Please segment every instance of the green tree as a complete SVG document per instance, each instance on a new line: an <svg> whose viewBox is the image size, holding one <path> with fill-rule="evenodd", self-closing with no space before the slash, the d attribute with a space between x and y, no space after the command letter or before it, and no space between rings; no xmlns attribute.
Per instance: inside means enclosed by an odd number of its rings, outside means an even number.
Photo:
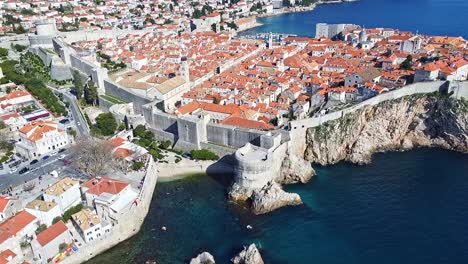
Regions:
<svg viewBox="0 0 468 264"><path fill-rule="evenodd" d="M400 64L400 68L406 70L408 70L412 68L413 64L413 59L411 55L408 55L406 59Z"/></svg>
<svg viewBox="0 0 468 264"><path fill-rule="evenodd" d="M73 90L77 98L77 99L81 99L83 95L83 84L80 73L76 70L74 71L73 72L73 82L74 86Z"/></svg>
<svg viewBox="0 0 468 264"><path fill-rule="evenodd" d="M146 131L146 129L144 125L140 125L136 126L133 130L133 134L135 138L136 137L143 138Z"/></svg>
<svg viewBox="0 0 468 264"><path fill-rule="evenodd" d="M37 233L35 234L37 234L47 229L47 225L43 224L40 224L37 228L35 232Z"/></svg>
<svg viewBox="0 0 468 264"><path fill-rule="evenodd" d="M216 23L213 23L211 26L211 30L215 32L217 32L216 29Z"/></svg>
<svg viewBox="0 0 468 264"><path fill-rule="evenodd" d="M0 57L4 57L8 56L8 50L5 48L0 48Z"/></svg>
<svg viewBox="0 0 468 264"><path fill-rule="evenodd" d="M96 117L96 128L98 128L101 135L108 136L113 135L116 130L118 125L116 120L112 114L110 113L102 113Z"/></svg>
<svg viewBox="0 0 468 264"><path fill-rule="evenodd" d="M87 84L86 88L84 92L84 95L86 103L93 106L97 105L98 95L97 88L95 84L92 80L89 80Z"/></svg>
<svg viewBox="0 0 468 264"><path fill-rule="evenodd" d="M52 224L54 224L60 221L64 221L63 220L62 216L58 216L54 218L52 222Z"/></svg>
<svg viewBox="0 0 468 264"><path fill-rule="evenodd" d="M215 160L219 159L219 156L212 152L206 149L202 149L200 150L192 150L190 153L190 154L193 159L202 160Z"/></svg>

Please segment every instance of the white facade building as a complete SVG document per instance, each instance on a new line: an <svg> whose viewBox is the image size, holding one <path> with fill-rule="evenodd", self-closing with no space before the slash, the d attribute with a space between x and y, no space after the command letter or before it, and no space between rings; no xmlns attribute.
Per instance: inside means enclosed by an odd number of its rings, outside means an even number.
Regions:
<svg viewBox="0 0 468 264"><path fill-rule="evenodd" d="M19 129L19 142L16 143L17 152L23 156L28 158L33 159L68 146L72 142L66 131L59 128L57 123L52 121L34 121Z"/></svg>
<svg viewBox="0 0 468 264"><path fill-rule="evenodd" d="M41 224L44 224L48 226L51 226L54 219L55 218L61 216L61 211L59 205L55 202L48 202L40 200L34 200L29 203L26 206L25 210L33 215L39 220Z"/></svg>
<svg viewBox="0 0 468 264"><path fill-rule="evenodd" d="M104 222L102 223L95 211L88 208L86 208L75 214L72 216L73 222L77 230L83 238L86 243L101 238L104 234L109 233L111 229L111 225Z"/></svg>
<svg viewBox="0 0 468 264"><path fill-rule="evenodd" d="M71 207L81 203L81 195L79 185L79 181L73 179L68 177L62 179L45 190L43 194L44 200L50 202L54 202L58 204L62 214Z"/></svg>
<svg viewBox="0 0 468 264"><path fill-rule="evenodd" d="M35 258L39 260L39 263L46 264L50 258L53 258L59 251L60 245L65 244L69 244L73 242L67 227L61 220L37 235L36 239L32 240L31 245Z"/></svg>

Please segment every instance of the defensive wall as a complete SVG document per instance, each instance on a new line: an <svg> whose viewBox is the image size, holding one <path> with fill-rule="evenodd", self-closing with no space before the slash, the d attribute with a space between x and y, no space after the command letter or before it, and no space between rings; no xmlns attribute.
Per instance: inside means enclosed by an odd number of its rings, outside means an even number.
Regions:
<svg viewBox="0 0 468 264"><path fill-rule="evenodd" d="M72 79L72 75L69 66L63 63L59 56L52 51L41 47L33 47L28 50L39 56L44 64L45 65L50 67L50 75L51 79L60 81Z"/></svg>
<svg viewBox="0 0 468 264"><path fill-rule="evenodd" d="M108 30L88 31L84 30L65 32L58 32L59 36L63 39L63 41L69 44L79 41L92 41L97 40L101 38L120 38L124 37L128 34L137 35L141 36L149 32L153 32L153 29L132 30L128 29L112 29Z"/></svg>
<svg viewBox="0 0 468 264"><path fill-rule="evenodd" d="M99 66L87 61L84 59L75 54L70 54L70 65L74 68L91 77L91 78L98 88L98 93L103 95L104 91L104 81L108 78L107 69L99 67Z"/></svg>
<svg viewBox="0 0 468 264"><path fill-rule="evenodd" d="M291 121L289 127L292 147L293 147L292 151L296 154L303 156L306 144L306 135L307 129L319 126L327 122L341 118L350 113L355 112L367 106L373 106L386 101L398 99L407 96L418 94L431 93L436 92L449 93L453 94L452 96L458 99L461 98L468 98L468 82L432 81L434 82L424 82L416 83L388 92L380 94L348 108L338 111L323 115L318 117L303 119L295 121Z"/></svg>

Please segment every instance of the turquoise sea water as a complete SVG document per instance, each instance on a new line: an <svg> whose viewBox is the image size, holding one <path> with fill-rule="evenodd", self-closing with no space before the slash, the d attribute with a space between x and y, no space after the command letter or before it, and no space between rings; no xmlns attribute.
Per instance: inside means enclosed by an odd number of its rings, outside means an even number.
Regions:
<svg viewBox="0 0 468 264"><path fill-rule="evenodd" d="M246 31L242 34L248 34L262 32L286 33L312 37L315 37L315 25L322 22L327 23L351 23L361 25L368 28L375 27L387 27L433 35L463 36L468 39L468 1L464 0L360 0L355 2L332 4L318 5L316 9L309 12L288 14L277 16L259 19L263 26Z"/></svg>
<svg viewBox="0 0 468 264"><path fill-rule="evenodd" d="M90 263L143 263L154 258L159 263L187 263L190 258L205 250L211 252L219 263L228 263L230 258L241 249L242 244L256 243L260 246L266 263L318 263L322 264L379 263L468 263L468 155L436 149L421 149L408 152L395 152L375 155L371 165L359 166L343 163L333 166L316 168L318 174L309 184L288 186L287 190L300 193L305 205L280 209L270 214L258 216L253 215L243 208L228 203L225 199L225 187L228 176L218 177L200 176L178 181L158 184L149 215L140 234L95 259ZM246 225L253 225L253 230L247 230ZM161 226L166 226L168 231L162 231Z"/></svg>

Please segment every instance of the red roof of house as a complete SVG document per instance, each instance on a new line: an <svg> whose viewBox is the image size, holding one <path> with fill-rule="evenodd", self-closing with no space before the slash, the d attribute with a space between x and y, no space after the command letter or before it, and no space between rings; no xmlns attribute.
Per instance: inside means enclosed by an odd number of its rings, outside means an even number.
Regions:
<svg viewBox="0 0 468 264"><path fill-rule="evenodd" d="M4 212L4 211L6 208L8 204L12 199L10 198L0 196L0 212Z"/></svg>
<svg viewBox="0 0 468 264"><path fill-rule="evenodd" d="M274 129L274 125L268 124L262 122L251 120L246 119L232 116L225 119L221 122L221 124L235 126L247 128L263 130L269 130Z"/></svg>
<svg viewBox="0 0 468 264"><path fill-rule="evenodd" d="M36 217L26 211L22 211L17 214L11 217L2 223L0 225L0 244L2 243L11 237L14 236L28 225L37 219L36 218Z"/></svg>
<svg viewBox="0 0 468 264"><path fill-rule="evenodd" d="M121 192L124 188L126 188L129 184L121 181L108 178L93 178L81 186L89 189L85 192L87 193L96 194L94 195L99 195L103 193L117 194Z"/></svg>
<svg viewBox="0 0 468 264"><path fill-rule="evenodd" d="M45 230L37 234L37 240L41 246L45 246L46 245L60 235L68 230L67 226L65 225L63 221L58 221L58 222L54 224Z"/></svg>
<svg viewBox="0 0 468 264"><path fill-rule="evenodd" d="M6 250L0 253L0 264L6 264L10 262L11 260L17 256L14 252L9 249L6 249Z"/></svg>

